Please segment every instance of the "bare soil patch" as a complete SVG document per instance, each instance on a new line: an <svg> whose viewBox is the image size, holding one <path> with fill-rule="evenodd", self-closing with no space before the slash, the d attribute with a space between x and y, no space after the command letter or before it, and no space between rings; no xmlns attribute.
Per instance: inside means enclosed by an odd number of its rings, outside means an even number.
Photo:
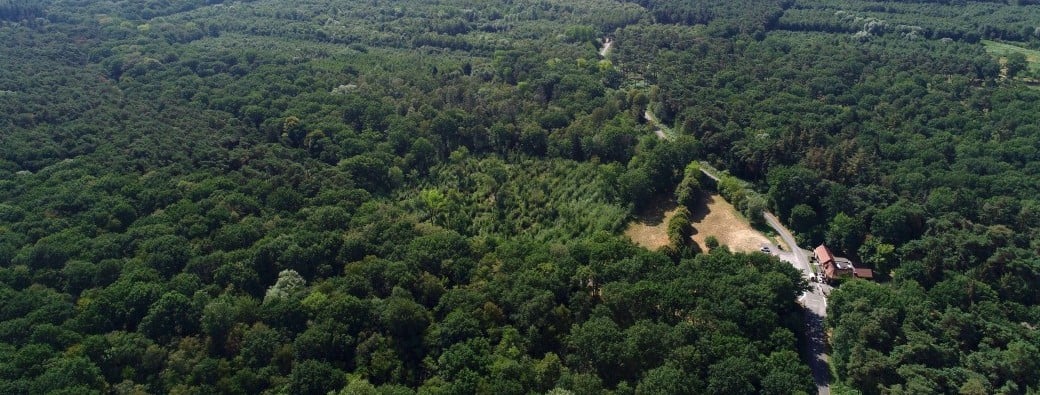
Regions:
<svg viewBox="0 0 1040 395"><path fill-rule="evenodd" d="M691 212L695 231L693 237L694 241L700 246L703 251L709 251L704 242L708 236L715 236L721 244L726 246L733 252L750 252L757 251L764 245L775 245L771 240L751 226L733 206L718 194L703 195L704 203Z"/></svg>
<svg viewBox="0 0 1040 395"><path fill-rule="evenodd" d="M708 251L704 241L710 236L715 236L721 244L736 252L748 252L757 251L764 245L776 244L761 233L751 227L732 205L717 194L706 194L702 196L703 204L691 211L694 230L693 239L703 251ZM667 222L675 213L677 206L675 202L668 198L658 197L626 228L625 235L639 245L652 250L668 245Z"/></svg>
<svg viewBox="0 0 1040 395"><path fill-rule="evenodd" d="M633 242L650 250L655 250L669 244L667 233L667 223L674 215L678 207L675 201L665 197L656 197L643 212L638 215L634 221L630 223L625 233Z"/></svg>

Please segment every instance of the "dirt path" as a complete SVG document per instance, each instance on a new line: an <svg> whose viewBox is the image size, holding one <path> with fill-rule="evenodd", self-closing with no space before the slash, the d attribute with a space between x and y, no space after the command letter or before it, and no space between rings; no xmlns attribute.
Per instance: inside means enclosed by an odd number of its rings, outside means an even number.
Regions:
<svg viewBox="0 0 1040 395"><path fill-rule="evenodd" d="M604 58L608 55L613 45L614 41L609 38L610 37L605 37L604 40L603 45L599 52L599 55Z"/></svg>
<svg viewBox="0 0 1040 395"><path fill-rule="evenodd" d="M650 110L646 110L643 115L645 119L650 125L655 127L654 132L657 137L662 140L670 140L668 133L663 125L655 118Z"/></svg>

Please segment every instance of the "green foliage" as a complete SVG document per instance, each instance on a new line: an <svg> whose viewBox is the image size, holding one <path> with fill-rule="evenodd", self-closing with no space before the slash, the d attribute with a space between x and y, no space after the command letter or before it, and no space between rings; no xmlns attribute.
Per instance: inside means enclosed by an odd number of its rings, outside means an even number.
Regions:
<svg viewBox="0 0 1040 395"><path fill-rule="evenodd" d="M720 246L720 243L718 239L714 236L708 236L705 240L705 246L709 249L714 249Z"/></svg>
<svg viewBox="0 0 1040 395"><path fill-rule="evenodd" d="M770 185L769 196L778 215L784 218L793 216L795 209L800 203L817 195L817 188L819 181L813 172L804 168L775 168L770 171L768 179ZM812 210L812 207L802 204L799 215L804 216L806 209ZM814 225L816 221L812 221L809 226Z"/></svg>
<svg viewBox="0 0 1040 395"><path fill-rule="evenodd" d="M279 272L277 281L267 291L264 298L265 302L274 300L288 298L303 290L306 282L297 272L291 269L287 269Z"/></svg>
<svg viewBox="0 0 1040 395"><path fill-rule="evenodd" d="M816 211L812 207L805 204L799 204L790 209L790 215L788 222L793 229L800 232L805 232L810 231L813 227L817 225L818 220Z"/></svg>
<svg viewBox="0 0 1040 395"><path fill-rule="evenodd" d="M988 52L1005 58L1005 65L1009 77L1014 77L1023 71L1027 71L1035 76L1040 67L1040 52L1035 48L1031 49L1009 43L986 40L981 41ZM1030 33L1028 37L1036 36L1034 27Z"/></svg>
<svg viewBox="0 0 1040 395"><path fill-rule="evenodd" d="M80 357L76 358L58 358L47 364L44 371L31 386L31 392L44 393L60 393L59 391L64 390L68 393L89 393L100 394L103 388L100 369L85 358Z"/></svg>
<svg viewBox="0 0 1040 395"><path fill-rule="evenodd" d="M702 191L702 187L701 183L704 176L701 172L699 164L692 162L684 169L683 179L676 188L675 194L676 200L681 206L691 209L698 205L700 201Z"/></svg>
<svg viewBox="0 0 1040 395"><path fill-rule="evenodd" d="M596 34L597 33L593 27L585 25L586 26L571 26L566 29L564 33L568 40L575 42L594 42L598 38Z"/></svg>
<svg viewBox="0 0 1040 395"><path fill-rule="evenodd" d="M288 389L291 393L297 394L320 395L338 391L340 388L344 387L346 381L343 373L334 367L324 363L312 360L305 360L293 366Z"/></svg>
<svg viewBox="0 0 1040 395"><path fill-rule="evenodd" d="M981 38L991 38L1024 41L1036 40L1035 27L1026 22L1038 17L1032 0L1004 3L973 2L951 3L940 1L926 1L922 2L894 1L883 7L876 7L874 3L863 1L854 1L837 4L829 1L804 1L804 7L785 14L778 22L784 29L822 31L837 33L852 33L864 31L881 36L891 35L906 39L953 39L976 43Z"/></svg>
<svg viewBox="0 0 1040 395"><path fill-rule="evenodd" d="M623 332L610 318L592 318L581 326L574 327L569 337L571 346L575 351L576 361L582 361L585 365L579 367L585 371L591 370L598 373L600 377L612 376L614 372L621 370Z"/></svg>
<svg viewBox="0 0 1040 395"><path fill-rule="evenodd" d="M636 207L640 207L652 197L654 192L649 173L641 168L636 169L630 169L621 174L618 178L618 193L623 200L628 201L635 202Z"/></svg>
<svg viewBox="0 0 1040 395"><path fill-rule="evenodd" d="M878 211L874 216L872 220L871 227L873 234L885 241L894 244L901 244L913 238L921 231L923 218L920 208L914 205L903 202L899 202Z"/></svg>
<svg viewBox="0 0 1040 395"><path fill-rule="evenodd" d="M693 244L692 237L694 230L692 226L692 221L690 211L685 207L679 207L676 211L672 218L669 219L667 226L667 232L670 244L677 248L684 249L697 244Z"/></svg>
<svg viewBox="0 0 1040 395"><path fill-rule="evenodd" d="M163 295L152 305L140 324L140 331L152 338L162 341L167 340L172 336L182 336L196 333L199 328L199 314L197 306L186 296L180 293L171 292Z"/></svg>
<svg viewBox="0 0 1040 395"><path fill-rule="evenodd" d="M1008 77L1012 78L1017 76L1029 66L1027 58L1024 54L1016 52L1008 55L1005 66Z"/></svg>
<svg viewBox="0 0 1040 395"><path fill-rule="evenodd" d="M674 255L645 251L616 236L632 213L660 195L673 195L686 207L715 185L699 169L721 175L717 190L753 222L769 206L814 242L827 241L892 280L887 286L846 283L831 299L834 360L843 381L865 392L1026 392L1039 387L1036 376L1037 272L1037 91L1028 87L1031 52L1037 48L1037 8L1028 1L1011 3L746 1L394 2L145 1L99 2L0 0L0 92L0 298L0 393L323 393L332 392L427 393L795 393L812 391L787 320L806 285L794 269L762 254L692 254L688 216L668 225L672 241L690 246ZM660 141L641 120L647 109L674 132ZM600 60L594 45L608 34L614 43L609 62ZM1006 59L1008 79L987 49Z"/></svg>
<svg viewBox="0 0 1040 395"><path fill-rule="evenodd" d="M764 195L755 193L747 195L742 213L747 220L753 225L760 226L765 225L765 218L763 215L768 209L768 200Z"/></svg>
<svg viewBox="0 0 1040 395"><path fill-rule="evenodd" d="M825 236L826 243L829 247L837 249L841 251L857 251L863 242L864 232L864 225L860 219L849 216L843 213L838 213L831 221L827 229Z"/></svg>
<svg viewBox="0 0 1040 395"><path fill-rule="evenodd" d="M141 243L140 251L145 265L154 269L164 276L171 276L181 271L184 266L193 254L190 245L185 238L172 235L167 235L148 240Z"/></svg>
<svg viewBox="0 0 1040 395"><path fill-rule="evenodd" d="M688 375L672 366L665 365L649 371L646 376L639 383L636 388L636 393L647 394L693 394L698 387L696 382L690 383L691 380Z"/></svg>

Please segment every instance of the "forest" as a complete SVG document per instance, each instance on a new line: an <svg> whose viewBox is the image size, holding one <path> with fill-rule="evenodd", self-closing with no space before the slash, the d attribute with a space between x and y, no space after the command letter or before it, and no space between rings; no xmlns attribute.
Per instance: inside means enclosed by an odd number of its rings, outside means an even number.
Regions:
<svg viewBox="0 0 1040 395"><path fill-rule="evenodd" d="M831 293L826 324L834 393L1030 393L1040 390L1040 293L1031 288L1040 281L1040 58L1040 10L1033 1L639 0L242 1L154 0L0 0L0 335L0 393L7 394L493 394L788 394L817 392L799 348L803 313L795 300L811 286L794 267L769 255L690 246L689 220L669 223L673 245L654 252L638 247L620 232L654 197L672 196L692 208L699 193L716 189L753 222L766 210L776 213L806 245L824 244L875 269L879 282L847 281ZM701 161L730 173L715 187L697 178ZM676 135L659 140L642 115L648 110ZM614 42L606 57L597 53L606 37Z"/></svg>

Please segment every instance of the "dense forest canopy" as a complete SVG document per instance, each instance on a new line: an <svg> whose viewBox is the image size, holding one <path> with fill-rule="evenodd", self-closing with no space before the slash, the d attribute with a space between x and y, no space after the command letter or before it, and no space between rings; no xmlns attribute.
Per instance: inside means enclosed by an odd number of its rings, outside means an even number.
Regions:
<svg viewBox="0 0 1040 395"><path fill-rule="evenodd" d="M831 294L828 322L836 391L872 393L1024 393L1040 389L1040 295L1032 287L1040 281L1040 92L1037 88L1040 10L1033 2L784 0L780 1L576 0L307 1L0 0L0 346L0 393L497 393L811 393L815 387L797 348L801 324L796 298L809 286L797 270L771 256L688 247L689 221L672 221L673 247L648 252L618 234L628 219L653 197L675 193L685 205L700 188L695 162L703 160L751 183L725 177L717 189L753 221L767 208L791 225L806 244L826 244L874 268L882 282L849 281ZM642 117L646 109L673 130L674 139L657 139ZM604 37L615 42L606 58L596 53Z"/></svg>

